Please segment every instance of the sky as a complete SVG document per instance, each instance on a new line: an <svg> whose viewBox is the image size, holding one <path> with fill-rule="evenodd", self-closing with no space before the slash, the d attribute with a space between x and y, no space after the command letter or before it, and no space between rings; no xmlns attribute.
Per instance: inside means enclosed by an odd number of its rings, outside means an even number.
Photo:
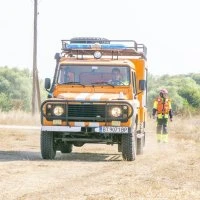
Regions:
<svg viewBox="0 0 200 200"><path fill-rule="evenodd" d="M199 24L200 14L199 10L200 4L199 0L116 0L103 0L99 1L91 0L38 0L38 43L37 66L40 78L53 77L55 65L54 56L56 52L61 52L61 39L69 39L73 37L102 37L110 39L134 40L147 46L148 52L147 56L149 71L151 74L158 75L168 74L173 75L177 74L200 73L200 26ZM0 0L0 66L6 66L32 69L33 65L33 24L34 0Z"/></svg>

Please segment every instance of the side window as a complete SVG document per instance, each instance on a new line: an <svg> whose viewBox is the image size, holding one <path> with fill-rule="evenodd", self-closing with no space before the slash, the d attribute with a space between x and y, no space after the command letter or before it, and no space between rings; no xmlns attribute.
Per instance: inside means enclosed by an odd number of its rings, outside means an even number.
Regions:
<svg viewBox="0 0 200 200"><path fill-rule="evenodd" d="M137 92L136 78L136 74L135 71L132 71L132 77L133 91L135 95Z"/></svg>

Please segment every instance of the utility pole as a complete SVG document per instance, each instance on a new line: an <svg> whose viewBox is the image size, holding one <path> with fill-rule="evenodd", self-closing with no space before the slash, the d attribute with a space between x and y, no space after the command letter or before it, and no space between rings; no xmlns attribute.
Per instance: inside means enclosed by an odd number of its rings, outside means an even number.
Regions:
<svg viewBox="0 0 200 200"><path fill-rule="evenodd" d="M36 0L34 0L34 31L33 48L33 74L32 72L33 77L32 98L32 115L35 115L37 111L39 111L41 99L40 101L40 94L39 81L38 77L37 62L37 17L38 13L37 9L38 1Z"/></svg>

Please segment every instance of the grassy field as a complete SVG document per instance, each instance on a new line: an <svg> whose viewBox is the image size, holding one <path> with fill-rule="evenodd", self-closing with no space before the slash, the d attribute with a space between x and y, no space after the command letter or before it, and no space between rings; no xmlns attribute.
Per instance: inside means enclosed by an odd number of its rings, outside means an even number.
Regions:
<svg viewBox="0 0 200 200"><path fill-rule="evenodd" d="M169 124L169 129L174 136L178 139L182 139L193 140L196 142L200 142L200 116L192 116L194 117L182 118L177 118L175 117L173 122Z"/></svg>
<svg viewBox="0 0 200 200"><path fill-rule="evenodd" d="M27 113L22 111L11 111L9 112L0 112L0 124L7 125L40 125L40 114L37 114L34 116L33 117L31 113Z"/></svg>

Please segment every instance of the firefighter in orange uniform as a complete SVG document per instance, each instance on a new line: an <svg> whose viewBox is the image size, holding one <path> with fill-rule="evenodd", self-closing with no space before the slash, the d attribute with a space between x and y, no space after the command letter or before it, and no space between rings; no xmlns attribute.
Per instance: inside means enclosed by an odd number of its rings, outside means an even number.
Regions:
<svg viewBox="0 0 200 200"><path fill-rule="evenodd" d="M162 142L167 143L168 141L168 132L167 130L168 120L172 121L172 116L173 118L172 111L171 102L169 98L168 97L168 92L166 89L162 89L161 91L160 89L160 95L154 102L153 109L153 113L152 113L154 120L156 117L156 113L157 115L157 142Z"/></svg>

